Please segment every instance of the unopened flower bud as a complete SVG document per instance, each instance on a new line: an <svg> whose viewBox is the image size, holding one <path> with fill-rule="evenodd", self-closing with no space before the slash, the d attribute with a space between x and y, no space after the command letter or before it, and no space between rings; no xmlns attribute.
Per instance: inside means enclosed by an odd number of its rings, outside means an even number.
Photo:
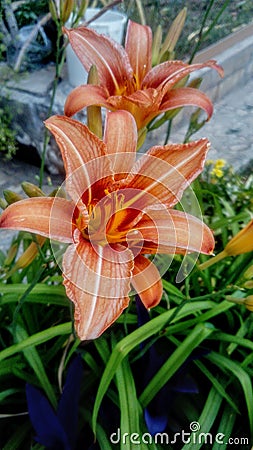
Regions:
<svg viewBox="0 0 253 450"><path fill-rule="evenodd" d="M102 122L101 107L92 105L87 107L87 124L89 129L100 138L102 138ZM87 83L90 84L95 85L99 84L99 81L97 69L95 65L92 65L89 71Z"/></svg>
<svg viewBox="0 0 253 450"><path fill-rule="evenodd" d="M61 19L62 23L66 23L69 18L74 6L74 0L64 0L61 5Z"/></svg>
<svg viewBox="0 0 253 450"><path fill-rule="evenodd" d="M10 190L4 190L3 193L5 199L8 204L9 205L13 203L17 202L24 199L23 198L21 195L20 195Z"/></svg>
<svg viewBox="0 0 253 450"><path fill-rule="evenodd" d="M55 21L53 22L57 22L59 18L58 15L57 9L55 4L54 1L55 0L49 0L49 10L51 14L52 18Z"/></svg>
<svg viewBox="0 0 253 450"><path fill-rule="evenodd" d="M154 36L152 46L152 66L159 64L159 60L160 50L162 42L162 28L159 24L154 34Z"/></svg>
<svg viewBox="0 0 253 450"><path fill-rule="evenodd" d="M63 188L59 187L61 188L57 188L52 191L49 195L51 197L57 197L66 198L66 193Z"/></svg>
<svg viewBox="0 0 253 450"><path fill-rule="evenodd" d="M253 251L253 218L244 228L231 239L225 247L224 251L225 251L227 255L232 256L233 256Z"/></svg>
<svg viewBox="0 0 253 450"><path fill-rule="evenodd" d="M145 141L147 133L147 129L148 128L144 127L138 131L138 136L137 149L141 148Z"/></svg>
<svg viewBox="0 0 253 450"><path fill-rule="evenodd" d="M244 278L247 280L249 280L253 278L253 263L252 265L248 267L246 271L244 273Z"/></svg>
<svg viewBox="0 0 253 450"><path fill-rule="evenodd" d="M15 243L11 245L8 251L7 256L4 262L5 267L6 266L9 266L11 264L15 257L17 253L18 249L18 243Z"/></svg>
<svg viewBox="0 0 253 450"><path fill-rule="evenodd" d="M5 277L6 278L7 278L13 275L17 270L22 269L28 266L34 259L38 253L38 246L42 247L46 239L45 237L38 235L36 235L36 241L38 242L32 242L24 252L18 259L15 264L7 273Z"/></svg>
<svg viewBox="0 0 253 450"><path fill-rule="evenodd" d="M45 237L38 235L36 235L36 241L38 242L32 242L29 246L16 262L16 266L19 268L24 268L28 266L33 260L37 254L38 252L38 244L41 248L42 247L46 239Z"/></svg>
<svg viewBox="0 0 253 450"><path fill-rule="evenodd" d="M251 295L247 296L244 300L244 304L247 309L253 312L253 295Z"/></svg>
<svg viewBox="0 0 253 450"><path fill-rule="evenodd" d="M168 32L160 52L160 59L161 61L165 52L173 52L177 42L183 29L187 13L187 9L185 6L180 12L173 22Z"/></svg>
<svg viewBox="0 0 253 450"><path fill-rule="evenodd" d="M1 198L0 199L0 208L4 210L8 205L8 203L4 200Z"/></svg>
<svg viewBox="0 0 253 450"><path fill-rule="evenodd" d="M44 197L45 195L41 189L37 186L32 183L26 182L24 182L21 184L22 188L27 195L27 196L32 197Z"/></svg>
<svg viewBox="0 0 253 450"><path fill-rule="evenodd" d="M211 259L199 265L199 270L203 270L228 256L235 256L249 252L253 251L253 218L249 223L232 238L225 247L223 251L218 254Z"/></svg>
<svg viewBox="0 0 253 450"><path fill-rule="evenodd" d="M191 88L199 89L201 84L203 80L201 77L196 77L198 78L195 78L188 83L188 87L193 87Z"/></svg>
<svg viewBox="0 0 253 450"><path fill-rule="evenodd" d="M81 20L84 16L84 15L89 3L89 0L81 0L81 2L79 2L77 9L77 14L76 18L75 23L77 22L77 24L80 18Z"/></svg>

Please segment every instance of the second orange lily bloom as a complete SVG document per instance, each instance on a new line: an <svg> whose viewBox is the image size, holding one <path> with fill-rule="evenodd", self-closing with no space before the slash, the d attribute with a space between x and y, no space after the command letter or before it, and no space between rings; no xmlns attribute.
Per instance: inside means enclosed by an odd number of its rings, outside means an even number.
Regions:
<svg viewBox="0 0 253 450"><path fill-rule="evenodd" d="M84 67L88 72L92 65L96 66L99 78L99 85L95 86L87 85L82 85L74 89L67 98L65 106L65 114L70 117L87 106L94 105L102 106L112 111L119 110L128 110L134 117L139 131L158 115L166 111L189 105L196 106L206 111L208 118L212 115L213 107L209 98L203 92L191 87L180 86L176 84L194 71L208 67L216 69L222 77L224 71L212 60L203 63L190 65L180 61L167 61L152 68L152 32L150 27L141 25L129 20L126 35L125 48L106 36L98 34L94 30L84 27L79 27L75 29L64 29L74 50Z"/></svg>
<svg viewBox="0 0 253 450"><path fill-rule="evenodd" d="M209 144L206 138L187 144L171 144L153 147L136 161L137 129L133 116L125 111L107 113L103 142L81 123L63 116L53 116L46 121L47 128L53 133L61 151L66 173L66 192L70 198L35 197L19 201L6 208L0 218L0 227L29 231L65 243L70 244L64 253L62 265L65 286L67 295L75 304L75 324L78 336L82 339L90 339L98 337L121 313L129 304L130 283L135 288L147 308L157 305L162 295L162 287L161 278L157 268L145 255L160 253L175 254L173 253L200 252L210 255L214 246L213 234L202 221L190 215L172 208L180 199L184 191L202 170Z"/></svg>

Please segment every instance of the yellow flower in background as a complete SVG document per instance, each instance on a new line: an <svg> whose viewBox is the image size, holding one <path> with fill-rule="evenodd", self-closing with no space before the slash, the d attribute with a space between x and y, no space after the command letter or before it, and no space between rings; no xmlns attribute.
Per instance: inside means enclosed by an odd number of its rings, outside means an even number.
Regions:
<svg viewBox="0 0 253 450"><path fill-rule="evenodd" d="M214 166L211 172L211 175L213 175L217 177L218 178L222 178L224 174L224 171L221 169L226 165L226 161L223 159L217 159L215 162L211 160L210 159L210 164L214 164Z"/></svg>
<svg viewBox="0 0 253 450"><path fill-rule="evenodd" d="M226 165L226 161L223 159L217 159L215 163L215 167L220 169L224 167Z"/></svg>
<svg viewBox="0 0 253 450"><path fill-rule="evenodd" d="M211 172L211 175L213 175L217 177L218 178L222 178L224 174L224 173L221 169L214 167Z"/></svg>

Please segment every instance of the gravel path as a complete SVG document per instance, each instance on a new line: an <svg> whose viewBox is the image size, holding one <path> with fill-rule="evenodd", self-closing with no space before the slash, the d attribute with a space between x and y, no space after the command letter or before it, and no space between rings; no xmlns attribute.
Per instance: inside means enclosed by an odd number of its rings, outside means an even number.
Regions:
<svg viewBox="0 0 253 450"><path fill-rule="evenodd" d="M253 153L253 78L244 85L240 86L227 95L218 102L214 104L214 112L210 121L191 138L196 139L203 137L207 137L211 143L211 148L208 155L209 159L218 159L223 158L238 171L244 170L246 167L252 171ZM177 129L172 128L171 139L174 142L181 142L184 138L186 129L183 128ZM163 136L158 132L152 136L148 143L149 146L163 143Z"/></svg>

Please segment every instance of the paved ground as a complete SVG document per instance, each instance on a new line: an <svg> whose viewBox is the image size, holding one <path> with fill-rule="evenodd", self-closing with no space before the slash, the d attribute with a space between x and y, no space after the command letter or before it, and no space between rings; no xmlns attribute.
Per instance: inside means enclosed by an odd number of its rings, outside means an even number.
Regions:
<svg viewBox="0 0 253 450"><path fill-rule="evenodd" d="M246 167L252 170L253 154L253 77L246 85L240 86L220 101L215 107L213 116L209 123L194 136L198 137L202 136L203 131L211 142L210 159L224 158L229 163L233 165L236 170L241 171Z"/></svg>
<svg viewBox="0 0 253 450"><path fill-rule="evenodd" d="M240 171L251 164L252 171L253 153L253 77L244 85L238 85L236 90L232 91L218 102L214 104L214 113L210 121L191 138L194 139L206 137L211 141L211 148L209 154L209 159L217 159L221 158L225 159L228 163L233 165L236 170ZM179 129L172 130L171 139L175 142L182 142L185 136L186 126ZM153 145L163 142L161 134L156 133L156 136L152 136L149 143Z"/></svg>
<svg viewBox="0 0 253 450"><path fill-rule="evenodd" d="M208 137L212 145L209 155L210 159L224 158L229 163L233 165L237 171L246 168L252 171L253 151L253 78L244 85L239 86L214 105L214 113L212 118L208 124L194 135L194 139L205 136ZM39 173L39 168L16 158L14 160L7 162L0 155L0 194L1 198L4 189L9 189L18 193L22 193L21 184L24 180L37 183L36 178ZM0 249L7 249L13 236L13 232L0 230ZM51 183L55 186L60 184L61 177L51 176L46 173L44 178L45 184L45 189L47 193L52 189ZM160 132L149 138L148 146L163 143L164 136ZM171 138L175 142L179 142L183 140L185 130L179 129L172 132Z"/></svg>

